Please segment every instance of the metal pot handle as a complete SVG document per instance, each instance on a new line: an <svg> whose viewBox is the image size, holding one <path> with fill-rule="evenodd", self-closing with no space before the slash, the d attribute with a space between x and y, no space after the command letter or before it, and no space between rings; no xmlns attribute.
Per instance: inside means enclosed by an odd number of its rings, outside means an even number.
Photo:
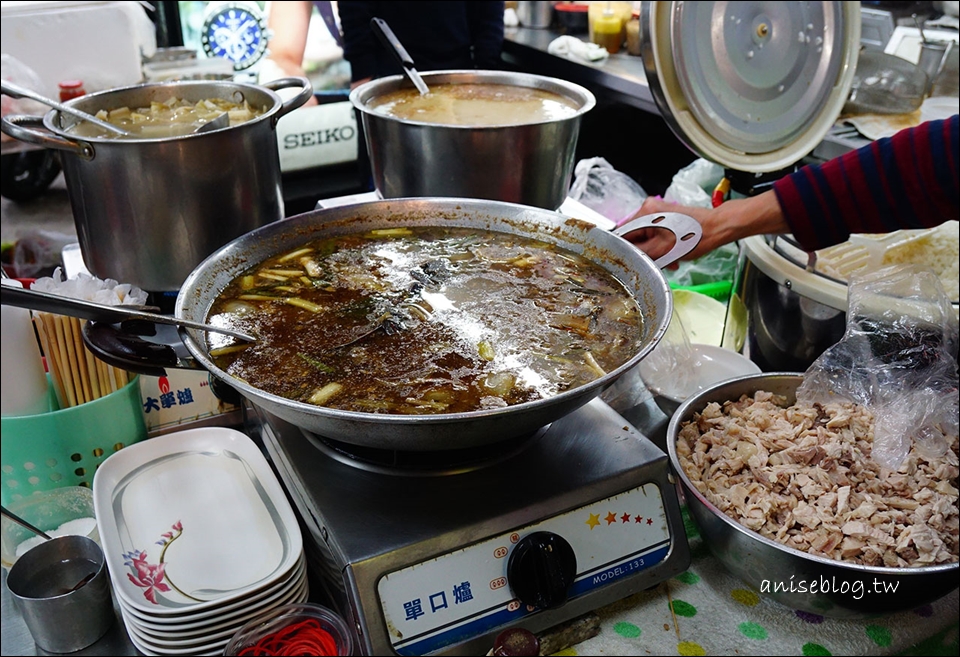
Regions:
<svg viewBox="0 0 960 657"><path fill-rule="evenodd" d="M150 326L148 322L125 322L118 324L100 321L90 320L85 323L81 331L84 344L99 359L118 368L150 376L164 376L167 368L199 370L205 369L200 363L191 357L181 357L172 345L152 342L140 336L155 334L155 327Z"/></svg>
<svg viewBox="0 0 960 657"><path fill-rule="evenodd" d="M623 237L632 232L645 228L653 227L666 229L672 232L676 238L676 242L670 251L653 262L659 269L674 263L692 251L702 239L702 228L699 222L689 215L676 212L666 212L645 215L634 219L616 228L612 232L617 235Z"/></svg>
<svg viewBox="0 0 960 657"><path fill-rule="evenodd" d="M274 118L274 123L291 111L300 107L313 95L313 90L312 85L308 79L304 77L296 76L298 77L288 77L276 79L260 85L274 91L279 89L293 87L302 87L301 91L295 96L284 102Z"/></svg>
<svg viewBox="0 0 960 657"><path fill-rule="evenodd" d="M126 330L123 324L118 326L92 320L85 323L82 332L82 338L86 347L100 359L109 364L135 373L159 377L166 376L166 369L171 368L206 371L200 363L191 357L180 356L172 345L149 342L138 336L138 331ZM208 380L211 390L217 398L226 403L238 405L243 401L236 390L207 372ZM178 331L182 339L185 328Z"/></svg>
<svg viewBox="0 0 960 657"><path fill-rule="evenodd" d="M43 122L43 117L22 115L6 115L0 121L0 129L5 133L21 141L49 148L72 152L85 160L92 160L96 154L91 143L80 141L73 141L57 136L45 129ZM42 132L31 128L43 128Z"/></svg>

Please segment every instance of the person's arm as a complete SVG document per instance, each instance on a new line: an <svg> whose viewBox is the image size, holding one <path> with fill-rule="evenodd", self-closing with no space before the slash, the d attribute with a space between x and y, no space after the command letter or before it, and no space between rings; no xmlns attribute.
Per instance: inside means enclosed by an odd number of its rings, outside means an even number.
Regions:
<svg viewBox="0 0 960 657"><path fill-rule="evenodd" d="M891 137L877 140L868 145L817 166L808 166L774 184L774 189L792 233L803 248L812 251L845 241L853 233L883 233L901 229L929 228L960 216L960 175L958 171L960 116L955 115L949 119L926 122L917 127L901 130Z"/></svg>
<svg viewBox="0 0 960 657"><path fill-rule="evenodd" d="M751 198L730 200L715 208L702 208L677 205L652 197L645 200L636 216L673 211L688 214L700 222L704 230L700 244L683 259L694 259L722 245L754 235L792 233L803 248L812 251L845 241L851 233L882 233L900 229L933 227L960 216L960 181L958 175L960 115L947 120L930 122L899 132L891 138L880 140L820 165L807 166L775 183L773 189ZM663 255L673 246L673 236L669 231L650 227L625 236L654 259Z"/></svg>
<svg viewBox="0 0 960 657"><path fill-rule="evenodd" d="M344 58L351 64L351 73L352 87L371 79L376 72L376 60L375 53L379 45L370 26L370 20L375 16L372 2L340 1L338 7L344 45Z"/></svg>
<svg viewBox="0 0 960 657"><path fill-rule="evenodd" d="M715 208L707 208L683 206L665 201L658 197L647 197L636 216L666 212L681 212L694 218L702 225L703 233L701 241L684 259L693 260L725 244L757 234L789 232L789 227L785 220L774 192L770 190L754 197L730 200ZM672 232L659 228L647 228L627 234L626 238L654 259L666 254L673 246L674 240Z"/></svg>
<svg viewBox="0 0 960 657"><path fill-rule="evenodd" d="M302 66L311 14L313 8L311 2L293 1L271 2L268 18L268 26L272 31L273 36L269 42L269 59L273 60L286 75L305 76L304 70Z"/></svg>
<svg viewBox="0 0 960 657"><path fill-rule="evenodd" d="M473 57L474 65L480 69L497 69L501 67L501 53L504 34L504 20L505 2L467 2L467 15L470 28L470 38L473 51Z"/></svg>

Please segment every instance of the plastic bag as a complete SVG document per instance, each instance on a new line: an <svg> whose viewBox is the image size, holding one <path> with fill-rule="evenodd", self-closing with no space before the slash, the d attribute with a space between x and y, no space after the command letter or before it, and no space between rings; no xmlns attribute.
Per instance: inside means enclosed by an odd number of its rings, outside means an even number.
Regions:
<svg viewBox="0 0 960 657"><path fill-rule="evenodd" d="M618 224L634 216L648 195L638 183L625 174L614 169L606 159L600 157L581 160L575 167L575 178L568 196Z"/></svg>
<svg viewBox="0 0 960 657"><path fill-rule="evenodd" d="M65 246L77 241L76 235L72 235L41 229L30 229L19 236L8 252L4 252L4 266L13 278L32 278L45 273L62 264L62 253Z"/></svg>
<svg viewBox="0 0 960 657"><path fill-rule="evenodd" d="M7 53L3 53L0 57L0 78L9 81L43 95L49 95L45 90L43 81L35 71ZM5 116L9 114L22 114L40 116L45 115L49 108L39 102L29 99L16 99L3 94L0 115ZM9 138L4 133L3 138Z"/></svg>
<svg viewBox="0 0 960 657"><path fill-rule="evenodd" d="M641 365L641 375L645 383L674 399L684 399L696 393L699 389L698 354L691 346L689 337L676 307L674 308L670 323L660 342L645 358Z"/></svg>
<svg viewBox="0 0 960 657"><path fill-rule="evenodd" d="M671 184L664 193L664 200L688 206L711 208L711 192L724 176L723 168L715 163L699 158L686 167L679 170L672 179Z"/></svg>
<svg viewBox="0 0 960 657"><path fill-rule="evenodd" d="M956 315L938 277L932 271L913 265L894 265L849 281L847 327L842 340L823 353L808 369L797 392L797 401L806 404L851 401L868 408L875 417L872 459L890 470L898 470L914 444L925 458L943 457L949 447L949 436L955 436L958 430L958 394L957 351L960 335Z"/></svg>
<svg viewBox="0 0 960 657"><path fill-rule="evenodd" d="M664 268L663 273L668 282L681 286L693 286L722 281L732 281L735 277L739 252L736 244L727 244L718 247L697 259L692 261L681 261L674 270Z"/></svg>

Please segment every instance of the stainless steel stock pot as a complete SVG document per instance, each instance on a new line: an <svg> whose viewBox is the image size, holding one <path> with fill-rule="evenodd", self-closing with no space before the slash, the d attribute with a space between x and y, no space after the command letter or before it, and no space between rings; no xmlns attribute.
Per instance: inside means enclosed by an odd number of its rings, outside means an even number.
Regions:
<svg viewBox="0 0 960 657"><path fill-rule="evenodd" d="M2 131L20 140L59 150L84 262L93 275L135 285L152 292L178 290L189 273L210 253L241 235L284 217L276 126L278 119L307 101L313 90L307 78L284 78L261 86L229 81L188 81L149 83L88 94L66 103L94 115L100 110L143 107L175 97L192 102L217 98L239 103L245 101L264 112L247 122L204 133L154 139L76 136L70 129L80 120L53 109L43 117L4 116ZM275 89L301 87L299 94L284 102Z"/></svg>

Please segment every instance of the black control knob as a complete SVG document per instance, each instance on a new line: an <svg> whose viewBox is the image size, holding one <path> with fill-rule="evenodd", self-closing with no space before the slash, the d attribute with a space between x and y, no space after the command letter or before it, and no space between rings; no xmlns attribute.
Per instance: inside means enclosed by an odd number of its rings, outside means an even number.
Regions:
<svg viewBox="0 0 960 657"><path fill-rule="evenodd" d="M521 539L514 548L510 556L507 567L507 578L514 595L525 604L542 609L548 609L560 606L567 600L569 588L573 583L577 570L576 556L572 547L564 538L551 532L536 532Z"/></svg>

